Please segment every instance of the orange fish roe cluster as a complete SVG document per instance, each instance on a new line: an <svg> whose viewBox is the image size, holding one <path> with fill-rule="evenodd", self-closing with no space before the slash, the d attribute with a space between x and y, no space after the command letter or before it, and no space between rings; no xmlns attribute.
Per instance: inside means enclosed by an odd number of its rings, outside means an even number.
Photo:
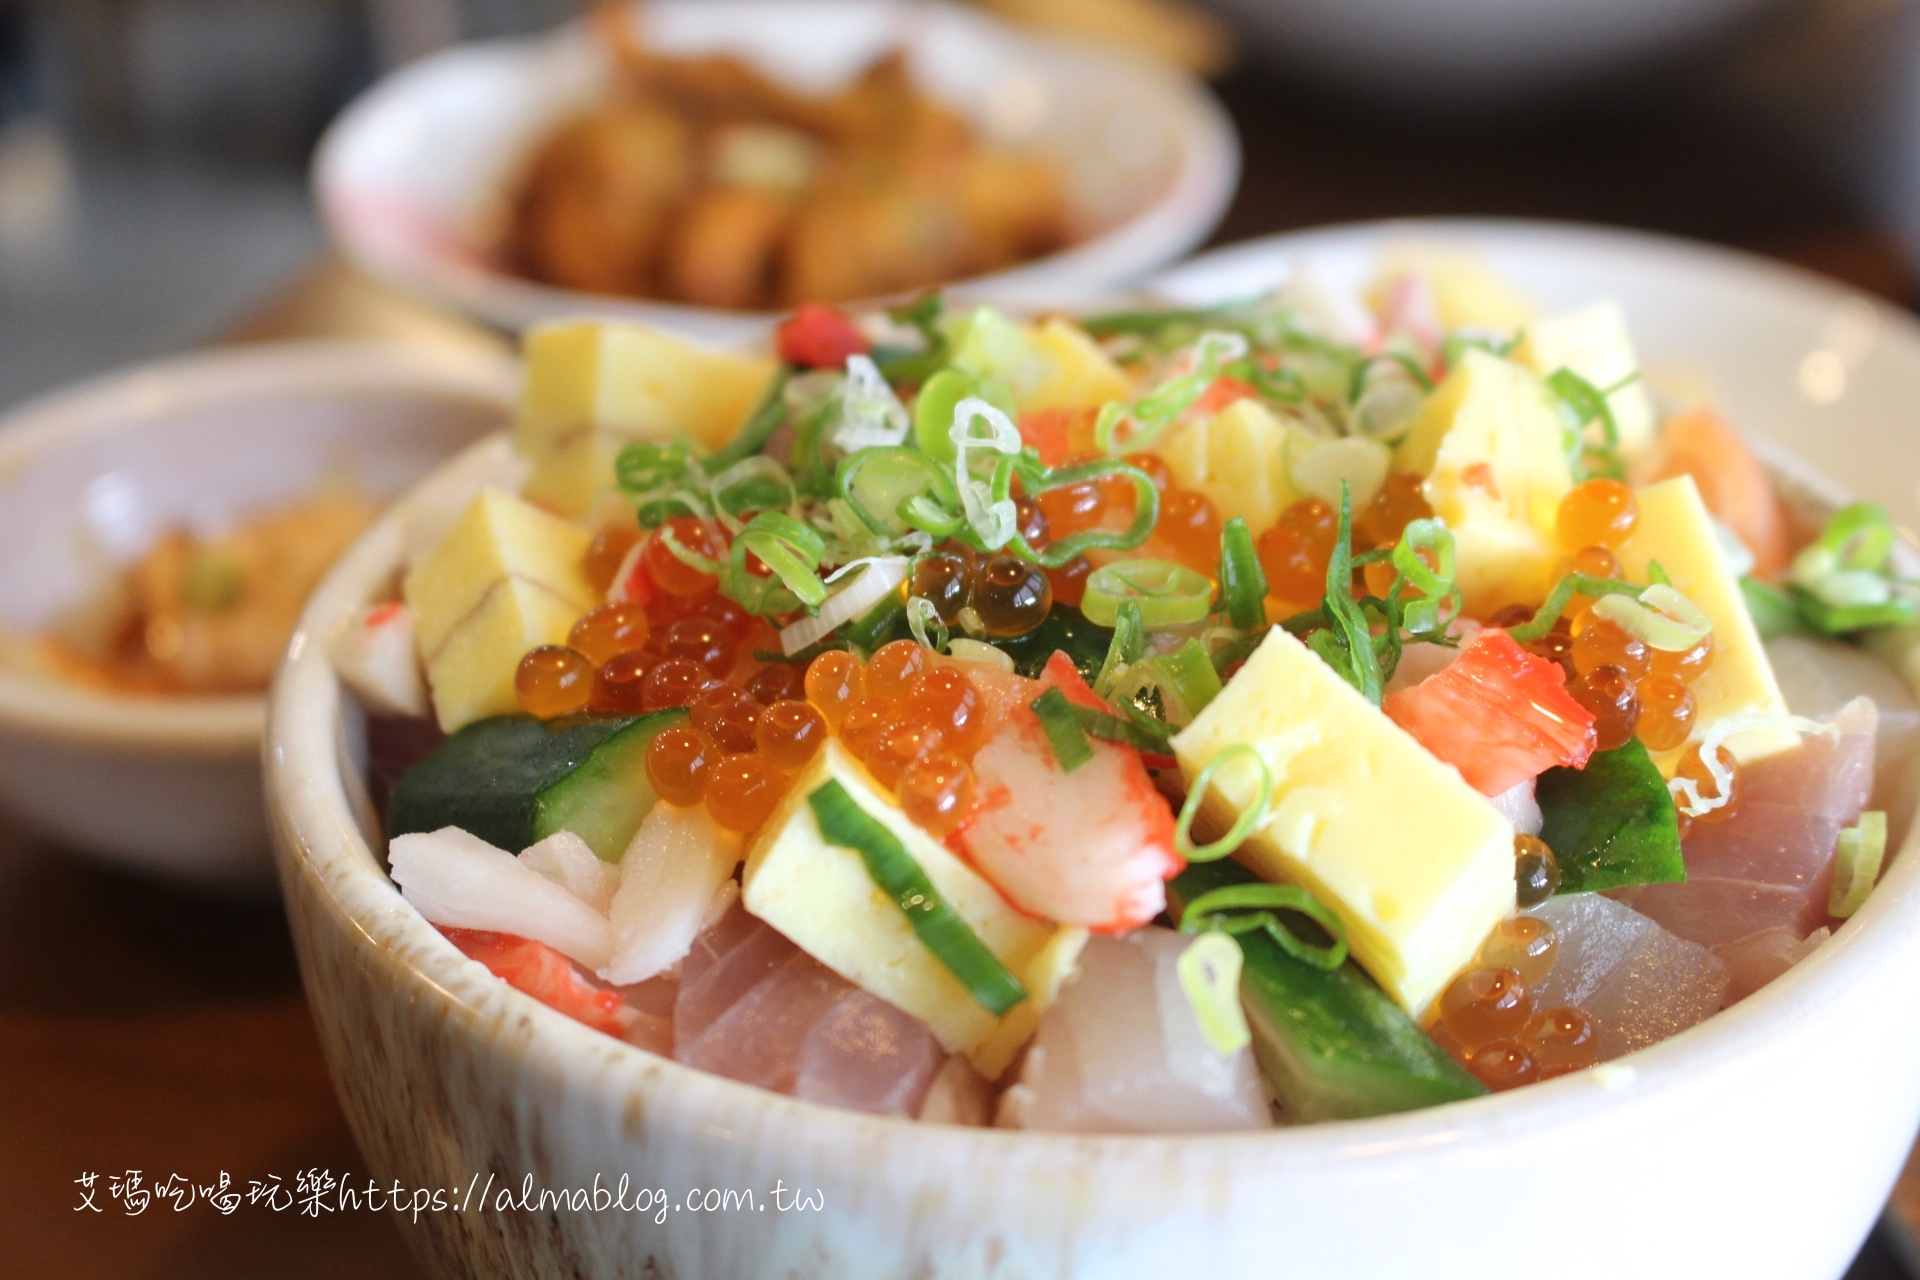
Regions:
<svg viewBox="0 0 1920 1280"><path fill-rule="evenodd" d="M1579 1010L1562 1007L1537 1011L1532 993L1552 969L1559 941L1550 925L1533 917L1517 916L1502 922L1490 933L1471 968L1453 981L1436 1004L1437 1016L1430 1030L1437 1042L1491 1090L1503 1090L1583 1069L1597 1062L1597 1034L1591 1018Z"/></svg>
<svg viewBox="0 0 1920 1280"><path fill-rule="evenodd" d="M1327 567L1338 540L1338 508L1323 499L1312 496L1295 502L1282 513L1277 523L1256 537L1256 552L1268 582L1269 595L1284 610L1312 608L1324 596ZM1353 515L1352 548L1356 552L1395 545L1410 522L1434 515L1422 492L1422 478L1410 472L1391 472L1376 494ZM1363 576L1368 591L1384 596L1394 578L1391 564L1370 565Z"/></svg>
<svg viewBox="0 0 1920 1280"><path fill-rule="evenodd" d="M913 640L899 640L880 647L864 667L852 654L836 651L820 655L809 665L805 680L807 696L824 724L834 727L843 746L863 761L879 783L892 789L909 819L936 836L944 836L963 823L972 804L974 786L971 759L983 741L986 729L984 703L974 683L958 667L931 664L929 652Z"/></svg>

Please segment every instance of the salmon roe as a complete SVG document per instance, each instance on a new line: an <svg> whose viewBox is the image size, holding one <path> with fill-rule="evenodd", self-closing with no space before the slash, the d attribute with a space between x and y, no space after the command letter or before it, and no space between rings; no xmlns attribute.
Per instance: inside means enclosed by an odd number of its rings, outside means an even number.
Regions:
<svg viewBox="0 0 1920 1280"><path fill-rule="evenodd" d="M717 824L729 830L744 832L755 830L765 822L784 794L787 781L785 774L757 752L723 754L712 766L706 778L705 799L707 810Z"/></svg>
<svg viewBox="0 0 1920 1280"><path fill-rule="evenodd" d="M522 708L532 715L544 719L575 713L587 708L594 682L594 665L586 656L566 646L548 645L535 648L523 656L515 671L515 694Z"/></svg>
<svg viewBox="0 0 1920 1280"><path fill-rule="evenodd" d="M669 658L682 659L699 665L715 678L723 678L732 670L737 654L737 643L732 633L722 621L701 614L672 623L664 635L664 651Z"/></svg>
<svg viewBox="0 0 1920 1280"><path fill-rule="evenodd" d="M1180 562L1201 571L1210 571L1217 566L1220 553L1223 522L1214 504L1203 494L1190 490L1176 490L1166 494L1162 501L1155 534L1169 545Z"/></svg>
<svg viewBox="0 0 1920 1280"><path fill-rule="evenodd" d="M702 521L690 516L680 516L667 520L649 539L643 557L651 580L664 591L675 596L698 596L713 590L717 583L717 578L679 559L665 544L662 536L668 532L681 547L714 560L723 559L727 554L727 546L721 535Z"/></svg>
<svg viewBox="0 0 1920 1280"><path fill-rule="evenodd" d="M1147 452L1126 455L1126 462L1146 474L1159 493L1165 494L1173 484L1174 477L1170 465L1159 455Z"/></svg>
<svg viewBox="0 0 1920 1280"><path fill-rule="evenodd" d="M1631 537L1638 520L1637 504L1629 487L1617 479L1595 478L1575 486L1561 499L1556 516L1556 534L1561 545L1570 549L1595 545L1617 549Z"/></svg>
<svg viewBox="0 0 1920 1280"><path fill-rule="evenodd" d="M1742 802L1742 773L1739 764L1722 748L1722 762L1730 774L1727 786L1728 800L1725 804L1693 817L1693 821L1710 824L1726 820L1738 812ZM1696 745L1682 756L1676 770L1676 778L1686 778L1693 781L1703 799L1715 799L1721 794Z"/></svg>
<svg viewBox="0 0 1920 1280"><path fill-rule="evenodd" d="M921 756L935 750L942 744L943 736L938 728L919 720L899 718L884 726L873 738L863 757L870 771L883 786L893 790L908 766Z"/></svg>
<svg viewBox="0 0 1920 1280"><path fill-rule="evenodd" d="M912 578L911 595L929 600L942 620L950 625L954 623L961 609L966 605L975 566L969 558L960 554L942 552L921 557L914 565Z"/></svg>
<svg viewBox="0 0 1920 1280"><path fill-rule="evenodd" d="M763 715L763 707L739 686L717 681L699 693L689 706L691 722L727 752L742 752L756 750L758 725Z"/></svg>
<svg viewBox="0 0 1920 1280"><path fill-rule="evenodd" d="M1640 712L1640 702L1632 679L1618 667L1603 664L1568 685L1568 694L1595 716L1596 749L1603 751L1618 748L1634 736Z"/></svg>
<svg viewBox="0 0 1920 1280"><path fill-rule="evenodd" d="M1494 1040L1516 1036L1525 1028L1533 1013L1530 993L1517 972L1506 967L1480 967L1463 974L1451 983L1440 999L1440 1017L1447 1030L1470 1050Z"/></svg>
<svg viewBox="0 0 1920 1280"><path fill-rule="evenodd" d="M1638 681L1646 677L1651 669L1652 659L1650 647L1641 639L1632 635L1611 621L1603 619L1591 619L1574 634L1570 652L1574 672L1584 677L1601 667L1610 666L1619 670L1632 680Z"/></svg>
<svg viewBox="0 0 1920 1280"><path fill-rule="evenodd" d="M981 629L988 637L1011 638L1027 634L1044 622L1053 604L1052 584L1042 567L1016 556L1003 554L988 560L974 576L970 586L968 606L977 618ZM894 644L915 643L910 641L898 641Z"/></svg>
<svg viewBox="0 0 1920 1280"><path fill-rule="evenodd" d="M1391 546L1398 542L1408 524L1417 519L1430 518L1434 512L1422 493L1423 477L1412 472L1390 472L1380 489L1356 517L1355 524L1356 542L1372 547Z"/></svg>
<svg viewBox="0 0 1920 1280"><path fill-rule="evenodd" d="M840 739L852 753L864 760L881 734L893 721L896 711L895 703L878 698L863 697L847 710L837 729Z"/></svg>
<svg viewBox="0 0 1920 1280"><path fill-rule="evenodd" d="M828 733L826 722L820 711L809 702L793 699L786 699L770 704L756 726L756 744L761 753L782 770L797 771L808 763L824 743Z"/></svg>
<svg viewBox="0 0 1920 1280"><path fill-rule="evenodd" d="M602 605L582 616L570 629L568 644L583 654L598 667L620 653L639 651L645 646L650 634L649 623L643 606L627 603Z"/></svg>
<svg viewBox="0 0 1920 1280"><path fill-rule="evenodd" d="M1514 837L1516 892L1516 903L1523 908L1538 905L1554 895L1561 883L1561 873L1555 856L1549 846L1536 836L1520 833Z"/></svg>
<svg viewBox="0 0 1920 1280"><path fill-rule="evenodd" d="M973 771L966 760L945 751L935 751L918 757L902 772L897 785L897 795L906 816L936 837L944 837L963 822L972 803L975 785Z"/></svg>
<svg viewBox="0 0 1920 1280"><path fill-rule="evenodd" d="M1466 1068L1489 1089L1498 1092L1532 1083L1540 1077L1539 1064L1526 1045L1511 1039L1501 1038L1486 1043L1468 1052L1465 1061Z"/></svg>
<svg viewBox="0 0 1920 1280"><path fill-rule="evenodd" d="M1261 532L1256 541L1256 554L1268 583L1270 596L1286 602L1304 605L1324 596L1327 565L1331 557L1331 546L1321 547L1296 531L1279 526Z"/></svg>
<svg viewBox="0 0 1920 1280"><path fill-rule="evenodd" d="M858 659L846 651L828 651L814 658L805 671L803 685L808 701L819 710L829 726L838 728L851 707L864 696L864 673Z"/></svg>
<svg viewBox="0 0 1920 1280"><path fill-rule="evenodd" d="M1540 639L1524 646L1529 652L1558 664L1570 681L1579 677L1574 668L1572 657L1573 637L1562 631L1551 631Z"/></svg>
<svg viewBox="0 0 1920 1280"><path fill-rule="evenodd" d="M651 711L688 706L710 681L709 673L696 663L678 658L668 658L647 670L642 684L640 710ZM621 655L614 663L624 662L640 655Z"/></svg>
<svg viewBox="0 0 1920 1280"><path fill-rule="evenodd" d="M650 671L646 656L638 651L616 655L600 666L595 675L589 706L594 712L607 715L629 715L656 708L647 705L646 684Z"/></svg>
<svg viewBox="0 0 1920 1280"><path fill-rule="evenodd" d="M1709 632L1691 649L1681 651L1653 650L1651 671L1658 676L1674 676L1689 684L1697 680L1711 664L1714 648L1713 634Z"/></svg>
<svg viewBox="0 0 1920 1280"><path fill-rule="evenodd" d="M1536 918L1522 915L1505 919L1495 926L1482 946L1478 958L1481 966L1512 970L1528 988L1532 988L1544 980L1552 967L1558 948L1557 934L1549 924Z"/></svg>
<svg viewBox="0 0 1920 1280"><path fill-rule="evenodd" d="M984 716L979 695L973 683L963 672L952 666L939 666L918 675L909 683L902 701L902 715L935 728L951 750L974 746L974 740L984 728Z"/></svg>
<svg viewBox="0 0 1920 1280"><path fill-rule="evenodd" d="M748 693L764 705L770 706L779 701L804 698L804 671L799 664L788 662L773 662L748 680L745 687Z"/></svg>
<svg viewBox="0 0 1920 1280"><path fill-rule="evenodd" d="M896 702L903 698L910 684L927 666L927 650L915 640L903 639L887 643L875 651L865 670L865 692L868 697L885 702Z"/></svg>
<svg viewBox="0 0 1920 1280"><path fill-rule="evenodd" d="M691 725L682 723L670 726L656 734L646 750L645 763L648 778L655 791L667 802L686 808L698 803L704 798L707 776L718 753L713 743Z"/></svg>
<svg viewBox="0 0 1920 1280"><path fill-rule="evenodd" d="M638 544L641 536L637 529L621 525L609 525L596 532L585 554L583 565L585 575L595 591L604 594L613 584L619 569L634 546Z"/></svg>
<svg viewBox="0 0 1920 1280"><path fill-rule="evenodd" d="M1047 576L1055 601L1076 608L1080 607L1084 598L1087 580L1095 567L1086 555L1079 555L1059 567L1047 570Z"/></svg>
<svg viewBox="0 0 1920 1280"><path fill-rule="evenodd" d="M1694 722L1696 709L1693 694L1684 681L1673 675L1654 675L1642 681L1638 687L1641 711L1636 734L1650 751L1660 752L1679 747L1687 740Z"/></svg>
<svg viewBox="0 0 1920 1280"><path fill-rule="evenodd" d="M1592 1019L1580 1010L1563 1007L1544 1011L1534 1017L1521 1039L1539 1065L1539 1077L1544 1079L1583 1069L1594 1064L1598 1058L1598 1035Z"/></svg>

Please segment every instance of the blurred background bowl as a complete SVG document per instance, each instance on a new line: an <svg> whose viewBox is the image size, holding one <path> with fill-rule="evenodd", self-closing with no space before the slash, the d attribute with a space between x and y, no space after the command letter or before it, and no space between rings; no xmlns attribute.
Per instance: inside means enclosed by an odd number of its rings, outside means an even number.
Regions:
<svg viewBox="0 0 1920 1280"><path fill-rule="evenodd" d="M1208 6L1233 19L1260 54L1290 73L1393 106L1454 112L1482 110L1530 99L1557 97L1607 75L1630 71L1716 33L1740 17L1761 9L1772 0L1206 0Z"/></svg>
<svg viewBox="0 0 1920 1280"><path fill-rule="evenodd" d="M505 424L516 375L511 363L359 343L311 342L262 345L182 358L131 370L40 400L0 419L0 628L18 645L47 630L64 612L94 596L168 528L210 529L308 495L330 481L377 498L390 498L473 440ZM143 696L109 694L61 682L19 662L0 666L0 803L62 847L151 872L229 888L265 884L271 875L260 790L260 741L265 719L265 695Z"/></svg>
<svg viewBox="0 0 1920 1280"><path fill-rule="evenodd" d="M650 46L668 54L730 51L780 82L818 93L842 83L890 48L903 46L920 89L961 113L990 139L1035 146L1061 163L1071 205L1094 233L1060 252L966 282L955 292L1042 306L1136 277L1185 253L1208 237L1233 194L1239 175L1238 140L1222 109L1200 83L1169 67L1116 51L1033 36L976 12L926 0L657 0L635 7ZM354 103L329 130L316 155L312 183L329 232L348 258L375 276L505 328L518 329L552 316L589 313L641 320L716 342L749 338L771 327L773 313L734 312L565 291L507 274L491 260L512 185L529 152L558 122L604 95L612 65L598 42L578 23L548 36L476 43L437 53L398 72Z"/></svg>

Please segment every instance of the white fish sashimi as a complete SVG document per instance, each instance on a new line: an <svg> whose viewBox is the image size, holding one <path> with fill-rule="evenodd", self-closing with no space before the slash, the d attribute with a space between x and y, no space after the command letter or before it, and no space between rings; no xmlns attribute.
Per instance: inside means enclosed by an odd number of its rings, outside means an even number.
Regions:
<svg viewBox="0 0 1920 1280"><path fill-rule="evenodd" d="M1005 1127L1088 1132L1191 1132L1262 1128L1271 1125L1270 1107L1248 1047L1222 1056L1207 1043L1179 982L1176 963L1193 939L1166 929L1148 926L1120 938L1091 938L1079 959L1079 972L1043 1017L1017 1083L1004 1096L998 1123Z"/></svg>
<svg viewBox="0 0 1920 1280"><path fill-rule="evenodd" d="M703 806L681 808L661 801L651 809L629 844L620 864L619 885L611 904L612 953L600 976L619 985L635 983L664 971L685 957L709 919L713 905L741 859L742 837L717 826Z"/></svg>
<svg viewBox="0 0 1920 1280"><path fill-rule="evenodd" d="M1509 819L1516 833L1537 836L1543 828L1543 815L1536 798L1536 779L1530 779L1488 799L1493 806Z"/></svg>
<svg viewBox="0 0 1920 1280"><path fill-rule="evenodd" d="M916 1118L923 1123L937 1123L965 1127L985 1127L992 1123L995 1094L993 1084L976 1072L963 1054L949 1055L936 1073L923 1098Z"/></svg>
<svg viewBox="0 0 1920 1280"><path fill-rule="evenodd" d="M1586 1012L1595 1021L1601 1059L1611 1059L1666 1038L1705 1019L1726 1004L1730 978L1728 966L1706 947L1678 938L1638 911L1599 894L1573 894L1551 899L1528 912L1552 925L1559 940L1552 969L1534 992L1535 1009L1570 1007Z"/></svg>
<svg viewBox="0 0 1920 1280"><path fill-rule="evenodd" d="M508 852L453 826L433 832L398 835L389 846L391 874L405 898L435 925L506 933L542 942L590 969L603 967L610 957L612 936L607 918Z"/></svg>
<svg viewBox="0 0 1920 1280"><path fill-rule="evenodd" d="M881 1114L910 1115L918 1111L946 1054L925 1024L868 992L857 989L848 992L809 1029L803 1041L794 1089L797 1098Z"/></svg>
<svg viewBox="0 0 1920 1280"><path fill-rule="evenodd" d="M580 837L570 832L561 831L547 837L518 854L519 860L546 878L562 886L602 915L608 912L620 879L619 868L599 858Z"/></svg>
<svg viewBox="0 0 1920 1280"><path fill-rule="evenodd" d="M1843 642L1785 635L1767 643L1767 653L1790 712L1820 720L1833 720L1854 697L1870 697L1877 710L1873 806L1888 812L1890 848L1898 848L1920 798L1920 704L1897 671L1878 656Z"/></svg>

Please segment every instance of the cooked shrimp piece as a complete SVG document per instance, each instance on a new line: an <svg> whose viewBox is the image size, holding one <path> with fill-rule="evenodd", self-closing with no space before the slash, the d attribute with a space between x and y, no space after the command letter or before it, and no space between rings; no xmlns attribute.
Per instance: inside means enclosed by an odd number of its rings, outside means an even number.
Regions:
<svg viewBox="0 0 1920 1280"><path fill-rule="evenodd" d="M1666 422L1645 483L1689 473L1695 480L1703 501L1713 516L1737 535L1755 557L1757 575L1771 579L1784 574L1791 556L1785 515L1766 470L1749 449L1739 431L1710 408L1700 407L1685 411Z"/></svg>

